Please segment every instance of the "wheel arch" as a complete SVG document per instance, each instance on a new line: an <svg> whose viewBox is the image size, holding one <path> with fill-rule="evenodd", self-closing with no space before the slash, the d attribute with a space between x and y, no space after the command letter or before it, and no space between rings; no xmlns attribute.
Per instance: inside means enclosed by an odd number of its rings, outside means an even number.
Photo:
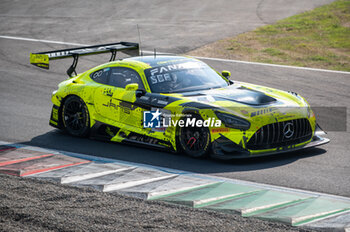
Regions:
<svg viewBox="0 0 350 232"><path fill-rule="evenodd" d="M61 129L63 129L63 124L62 113L62 109L65 102L70 96L74 96L79 97L82 101L83 99L81 97L75 94L69 94L63 98L62 99L60 102L60 105L58 111L58 122L60 126Z"/></svg>

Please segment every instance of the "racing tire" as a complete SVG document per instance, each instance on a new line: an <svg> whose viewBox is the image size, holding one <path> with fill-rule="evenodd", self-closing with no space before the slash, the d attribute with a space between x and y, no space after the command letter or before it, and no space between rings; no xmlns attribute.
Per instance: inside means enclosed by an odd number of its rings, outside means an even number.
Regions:
<svg viewBox="0 0 350 232"><path fill-rule="evenodd" d="M86 105L82 99L77 96L73 95L71 96L70 96L64 101L62 109L62 121L65 132L66 131L73 136L84 137L88 136L90 127L90 119L88 110Z"/></svg>
<svg viewBox="0 0 350 232"><path fill-rule="evenodd" d="M210 149L210 133L208 128L204 127L179 127L178 130L178 139L179 149L184 152L189 156L195 158L202 158L207 157L208 153ZM193 115L192 118L195 117L197 121L198 120L204 120L198 115ZM183 118L184 121L187 118Z"/></svg>

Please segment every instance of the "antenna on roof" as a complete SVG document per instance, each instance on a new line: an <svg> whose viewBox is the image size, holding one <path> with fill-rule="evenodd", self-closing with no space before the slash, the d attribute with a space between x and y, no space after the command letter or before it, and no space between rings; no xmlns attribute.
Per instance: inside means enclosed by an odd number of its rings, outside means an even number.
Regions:
<svg viewBox="0 0 350 232"><path fill-rule="evenodd" d="M140 56L143 56L142 48L141 43L141 38L140 33L139 26L137 23L137 28L138 32L139 42Z"/></svg>

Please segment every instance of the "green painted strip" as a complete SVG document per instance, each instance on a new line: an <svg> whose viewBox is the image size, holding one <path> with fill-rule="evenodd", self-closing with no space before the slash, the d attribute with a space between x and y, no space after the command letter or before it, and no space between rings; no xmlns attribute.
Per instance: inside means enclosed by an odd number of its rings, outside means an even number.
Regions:
<svg viewBox="0 0 350 232"><path fill-rule="evenodd" d="M350 203L332 199L321 197L317 198L311 198L303 202L287 207L260 214L256 216L261 219L265 219L283 222L293 225L299 225L307 223L312 221L318 219L341 212L346 211L350 209Z"/></svg>
<svg viewBox="0 0 350 232"><path fill-rule="evenodd" d="M303 225L305 224L321 218L325 218L329 216L335 215L336 214L345 212L349 211L350 213L350 208L346 209L344 209L342 210L336 211L326 214L315 217L302 221L301 221L297 223L291 224L294 226L298 226Z"/></svg>
<svg viewBox="0 0 350 232"><path fill-rule="evenodd" d="M212 205L221 203L227 201L231 200L245 197L260 193L261 192L266 190L256 190L258 191L253 191L244 193L231 196L227 196L224 198L216 200L211 201L206 203L200 204L196 204L195 203L194 208L201 208Z"/></svg>
<svg viewBox="0 0 350 232"><path fill-rule="evenodd" d="M343 212L350 211L350 203L320 197L320 198L311 197L308 195L260 189L252 187L224 182L209 185L188 191L179 192L159 198L163 201L175 203L190 206L197 208L203 208L224 212L238 212L245 217L256 217L267 220L278 221L284 222L296 226L308 223L314 220L326 217Z"/></svg>
<svg viewBox="0 0 350 232"><path fill-rule="evenodd" d="M298 202L299 201L308 198L304 195L290 194L283 192L274 191L270 190L265 190L253 195L237 199L235 199L220 203L215 205L211 205L205 208L212 209L222 210L229 211L235 211L239 212L243 215L248 215L258 211L261 212L266 210L271 209Z"/></svg>
<svg viewBox="0 0 350 232"><path fill-rule="evenodd" d="M284 208L290 206L307 201L308 200L313 198L311 197L312 198L299 199L292 201L280 204L275 205L271 207L264 208L260 210L258 210L248 213L242 213L242 216L247 217L249 217L260 214L267 212L269 212L276 209Z"/></svg>
<svg viewBox="0 0 350 232"><path fill-rule="evenodd" d="M217 183L206 184L208 185L203 185L196 187L194 187L179 191L167 194L151 197L147 200L163 200L163 198L165 198L180 194L189 192L194 191L200 189L209 187L221 184L221 182L215 182Z"/></svg>
<svg viewBox="0 0 350 232"><path fill-rule="evenodd" d="M206 205L212 204L214 202L221 202L242 195L250 194L253 192L261 191L261 189L256 188L248 186L233 184L234 183L221 182L221 183L196 190L187 192L164 198L162 200L175 203L187 205L194 207L202 207Z"/></svg>

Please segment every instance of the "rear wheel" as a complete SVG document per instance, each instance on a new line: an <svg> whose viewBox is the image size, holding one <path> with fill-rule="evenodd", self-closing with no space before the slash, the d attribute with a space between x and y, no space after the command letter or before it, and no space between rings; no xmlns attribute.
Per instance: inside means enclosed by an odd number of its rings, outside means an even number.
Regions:
<svg viewBox="0 0 350 232"><path fill-rule="evenodd" d="M76 136L84 137L88 135L89 131L89 126L90 122L88 110L86 105L82 99L76 96L69 96L64 102L62 109L62 120L64 128L69 134Z"/></svg>
<svg viewBox="0 0 350 232"><path fill-rule="evenodd" d="M184 151L187 155L196 158L202 158L207 156L210 146L210 136L209 129L206 127L179 127L178 132L178 142L180 146L180 149ZM195 117L197 121L198 120L202 120L203 122L203 119L199 116L194 115L193 117Z"/></svg>

